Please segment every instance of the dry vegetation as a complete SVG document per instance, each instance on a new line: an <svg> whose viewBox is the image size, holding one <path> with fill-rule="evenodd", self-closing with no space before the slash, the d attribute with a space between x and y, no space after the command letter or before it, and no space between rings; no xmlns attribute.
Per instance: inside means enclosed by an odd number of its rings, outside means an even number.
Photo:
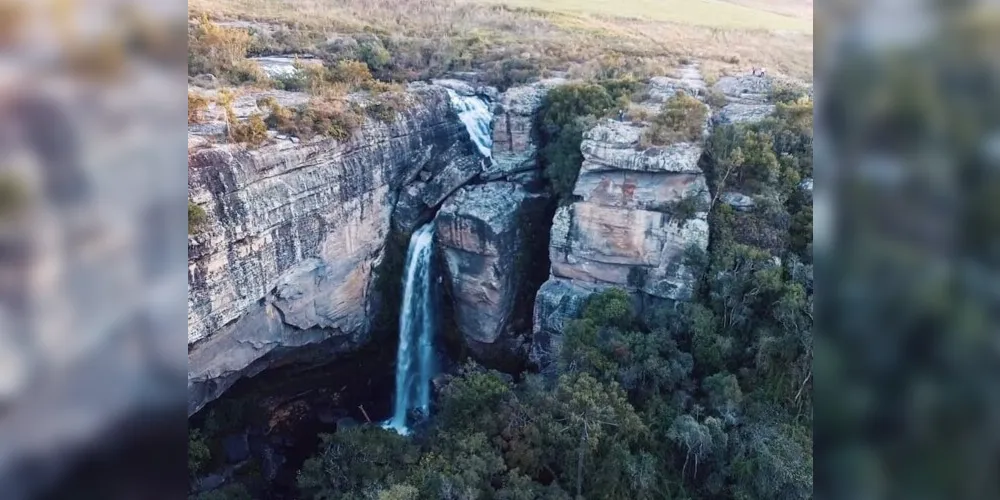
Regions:
<svg viewBox="0 0 1000 500"><path fill-rule="evenodd" d="M681 142L691 142L699 140L703 133L708 111L705 105L696 98L679 91L664 103L659 114L653 117L651 126L641 135L640 147L645 148L655 145L663 146Z"/></svg>
<svg viewBox="0 0 1000 500"><path fill-rule="evenodd" d="M439 77L451 72L474 71L500 89L555 74L593 81L632 80L667 74L679 65L697 59L708 83L726 73L755 66L811 81L812 62L811 33L787 19L804 20L731 3L709 4L695 0L667 0L667 4L643 0L624 0L611 11L599 0L546 0L519 7L518 0L194 0L190 1L189 46L189 74L211 73L227 84L310 92L314 97L301 109L285 109L273 102L262 108L271 113L239 122L225 104L231 139L256 145L267 140L266 127L303 138L321 134L345 140L367 115L391 123L406 106L400 82ZM651 122L651 130L644 140L655 145L690 139L693 133L686 124L690 114L704 111L700 107L665 109L658 115L633 106L628 109L629 120ZM313 53L322 64L299 64L296 74L270 79L247 56ZM369 92L373 97L365 108L350 102L346 95L359 91ZM189 122L196 122L204 103L189 100ZM694 13L698 19L712 19L712 26L686 18Z"/></svg>
<svg viewBox="0 0 1000 500"><path fill-rule="evenodd" d="M688 22L684 9L672 9L648 0L622 0L611 13L596 0L531 2L534 7L521 7L478 0L190 0L191 15L209 14L213 19L239 19L268 23L268 28L257 30L248 49L254 54L304 51L316 53L328 61L345 58L363 60L379 79L400 81L432 77L447 71L483 70L494 84L502 87L558 71L567 71L572 78L662 75L686 56L702 61L702 69L710 79L727 72L760 66L804 80L812 80L812 37L809 31L783 25L779 20L792 18L732 4L719 15L697 17L719 22L711 27ZM754 11L754 16L738 16L745 25L724 22L735 12ZM800 27L811 25L810 19L793 19ZM575 9L566 8L570 3L582 5ZM654 11L659 15L642 15Z"/></svg>
<svg viewBox="0 0 1000 500"><path fill-rule="evenodd" d="M202 112L206 110L209 100L202 96L188 91L188 124L200 123L202 116Z"/></svg>

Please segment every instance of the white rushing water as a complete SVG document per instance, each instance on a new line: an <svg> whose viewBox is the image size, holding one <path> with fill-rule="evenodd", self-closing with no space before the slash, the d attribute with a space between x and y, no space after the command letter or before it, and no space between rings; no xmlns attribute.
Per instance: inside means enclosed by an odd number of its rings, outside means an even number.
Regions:
<svg viewBox="0 0 1000 500"><path fill-rule="evenodd" d="M430 383L434 368L434 326L431 303L431 264L434 223L428 223L413 233L410 240L404 272L403 294L400 314L399 341L397 356L396 389L393 416L384 426L403 434L408 434L407 415L411 409L418 409L424 415L428 415L430 399Z"/></svg>
<svg viewBox="0 0 1000 500"><path fill-rule="evenodd" d="M492 116L489 106L484 100L476 96L463 96L451 89L447 89L452 105L461 120L465 125L470 137L476 145L482 155L488 158L492 158L492 148L493 142L490 127Z"/></svg>

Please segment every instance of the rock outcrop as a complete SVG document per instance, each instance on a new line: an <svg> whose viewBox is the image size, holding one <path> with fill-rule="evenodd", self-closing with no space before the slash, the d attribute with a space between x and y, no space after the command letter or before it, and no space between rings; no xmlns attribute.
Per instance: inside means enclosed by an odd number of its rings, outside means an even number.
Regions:
<svg viewBox="0 0 1000 500"><path fill-rule="evenodd" d="M256 150L234 145L206 145L206 141L188 141L195 149L189 154L189 191L192 201L206 212L207 224L189 240L189 415L240 379L278 364L326 356L354 348L369 339L379 302L373 288L373 272L381 260L392 219L409 221L398 229L407 232L422 217L426 218L453 192L481 172L485 163L450 107L446 90L437 86L413 85L409 90L410 107L389 125L369 118L347 141L320 138L298 143L291 138L277 140ZM255 111L258 94L239 97L233 107L240 116ZM399 203L400 213L394 214L402 192L407 192L406 203ZM295 349L305 345L316 346L307 350Z"/></svg>
<svg viewBox="0 0 1000 500"><path fill-rule="evenodd" d="M534 310L532 359L543 366L555 348L566 321L576 315L587 297L595 291L614 286L624 288L640 296L657 300L686 300L691 297L695 276L685 263L685 254L691 246L706 251L708 242L707 213L710 197L704 174L698 164L703 149L701 140L639 149L640 137L646 125L604 120L585 133L581 148L584 160L574 191L576 202L558 209L552 225L550 246L551 276L538 292ZM695 93L699 87L693 79L664 79L657 80L653 94L655 100L667 100L678 88ZM653 108L660 103L645 103ZM709 132L707 119L704 132Z"/></svg>
<svg viewBox="0 0 1000 500"><path fill-rule="evenodd" d="M782 80L771 76L760 76L749 74L722 76L712 87L725 96L728 103L718 112L714 118L715 123L750 123L757 122L773 114L776 108L772 101L771 93L780 86L785 85L802 87L810 97L812 93L812 88L800 82Z"/></svg>
<svg viewBox="0 0 1000 500"><path fill-rule="evenodd" d="M493 134L493 166L482 175L486 181L506 178L529 184L540 180L539 166L536 160L537 146L534 140L532 131L535 117L543 103L545 95L553 88L567 82L564 78L550 78L530 85L513 87L501 94L494 107Z"/></svg>
<svg viewBox="0 0 1000 500"><path fill-rule="evenodd" d="M549 200L548 195L531 193L521 185L511 182L498 181L462 188L446 201L436 216L436 236L446 269L444 279L448 282L456 327L466 344L477 358L488 363L501 365L524 354L517 354L528 337L535 292L545 274L545 240L538 237L537 231L542 228ZM541 270L536 260L540 254L542 258Z"/></svg>

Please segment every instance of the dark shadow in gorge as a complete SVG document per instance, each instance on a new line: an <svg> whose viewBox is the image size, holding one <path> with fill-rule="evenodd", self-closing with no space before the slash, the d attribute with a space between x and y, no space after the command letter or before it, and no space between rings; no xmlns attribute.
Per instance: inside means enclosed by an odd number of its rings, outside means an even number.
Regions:
<svg viewBox="0 0 1000 500"><path fill-rule="evenodd" d="M361 351L338 357L322 365L291 365L265 371L254 377L241 380L222 396L189 419L190 427L200 429L212 453L211 465L200 476L230 476L226 483L243 483L254 498L279 499L298 499L295 483L296 476L304 461L318 452L321 433L333 433L340 427L373 421L377 423L390 416L394 386L395 336L380 335L383 342L374 341Z"/></svg>

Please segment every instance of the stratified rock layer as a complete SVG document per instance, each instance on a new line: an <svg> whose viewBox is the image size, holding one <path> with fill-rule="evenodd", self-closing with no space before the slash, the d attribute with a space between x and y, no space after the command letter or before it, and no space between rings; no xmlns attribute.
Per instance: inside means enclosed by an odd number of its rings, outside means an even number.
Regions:
<svg viewBox="0 0 1000 500"><path fill-rule="evenodd" d="M380 262L392 220L397 218L398 230L407 232L455 190L482 172L484 162L450 107L447 92L441 87L418 85L409 90L410 107L390 124L368 119L349 140L318 139L300 142L282 138L256 150L230 144L196 148L189 156L189 191L192 201L207 213L207 226L189 242L189 404L189 414L196 411L239 379L281 363L333 355L368 341L379 302L373 289L373 271ZM234 108L243 116L254 111L256 95L241 97ZM403 190L409 195L399 214L393 214ZM306 345L317 346L306 350L294 349Z"/></svg>

